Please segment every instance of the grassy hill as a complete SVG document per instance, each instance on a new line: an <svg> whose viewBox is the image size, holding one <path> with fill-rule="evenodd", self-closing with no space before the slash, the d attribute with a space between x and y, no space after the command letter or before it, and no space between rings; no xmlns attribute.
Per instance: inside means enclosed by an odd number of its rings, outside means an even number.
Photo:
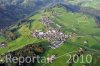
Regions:
<svg viewBox="0 0 100 66"><path fill-rule="evenodd" d="M40 19L40 17L39 19L40 14L38 14L29 18L30 19L34 19L36 20L32 22L31 25L32 27L29 29L28 25L31 24L26 22L22 24L20 28L16 31L16 33L22 35L16 39L17 40L11 41L8 43L7 42L7 47L3 48L0 48L0 54L2 54L12 51L16 50L23 47L28 44L33 43L37 43L43 41L32 37L32 34L31 33L33 29L40 29L40 30L45 27L37 20ZM3 40L2 38L4 37L0 37L0 41L4 41ZM28 20L28 19L27 18L27 20ZM38 26L38 27L37 28L37 26Z"/></svg>
<svg viewBox="0 0 100 66"><path fill-rule="evenodd" d="M42 66L40 65L49 66L69 66L66 63L66 61L70 58L65 56L67 55L69 54L73 55L76 53L73 51L77 51L80 47L86 47L90 48L87 50L90 51L85 53L84 56L84 57L88 54L92 54L90 52L94 53L94 50L98 50L99 52L100 48L99 49L100 45L100 28L96 28L97 25L93 17L89 16L90 15L85 15L81 13L73 13L69 11L67 11L64 7L56 6L56 7L45 9L47 10L43 10L28 18L27 21L19 26L18 27L20 28L15 31L15 32L20 35L16 40L12 41L11 41L6 45L8 46L4 48L0 48L0 54L2 54L12 51L16 50L25 46L26 45L30 44L31 43L38 43L43 41L47 41L46 40L42 40L35 38L32 37L32 33L31 33L32 31L37 29L38 30L42 30L40 31L46 30L46 26L40 22L41 17L45 14L47 16L51 19L54 23L52 27L57 27L57 25L58 23L61 27L61 31L67 34L71 33L75 33L75 35L71 38L67 40L68 41L63 44L63 45L56 49L55 50L47 47L48 46L45 46L46 50L44 54L41 55L44 56L48 57L48 55L56 54L56 55L60 58L57 58L57 59L53 61L54 62L50 64L48 63L49 64L36 63L35 66ZM82 64L80 63L76 64L73 65L75 66L82 66ZM0 35L0 41L3 41L2 37ZM84 44L84 40L85 41L89 42L86 44ZM60 55L65 55L61 57L58 56L62 56ZM28 20L33 20L29 22ZM73 53L70 53L71 52Z"/></svg>
<svg viewBox="0 0 100 66"><path fill-rule="evenodd" d="M61 28L63 32L68 33L69 33L73 32L77 34L77 36L75 36L67 41L70 43L65 43L64 45L59 48L55 50L50 49L48 50L47 51L44 55L46 56L54 54L57 54L59 56L66 54L66 55L62 57L55 60L54 61L52 64L42 64L44 66L67 66L66 61L69 59L65 56L67 55L66 53L74 51L78 51L76 50L81 46L86 46L90 48L90 49L95 49L100 50L99 48L97 48L97 46L99 47L100 45L98 41L99 41L100 36L99 31L100 33L100 28L95 28L97 25L93 17L89 16L90 15L85 15L81 13L72 13L68 11L67 12L64 8L60 7L55 7L54 9L53 7L53 11L55 11L55 16L50 16L50 19L54 21L54 23L56 23L62 26L62 28ZM82 63L77 63L75 64L73 65L75 66L82 66ZM84 41L88 41L88 44L84 45ZM50 12L50 10L46 12L46 13L50 14L52 11L52 10ZM87 52L84 56L84 57L88 54L92 54ZM41 64L36 64L36 66L40 66ZM98 39L93 38L93 37L97 37L98 35ZM74 53L71 53L72 56ZM96 46L95 48L92 47L95 46Z"/></svg>

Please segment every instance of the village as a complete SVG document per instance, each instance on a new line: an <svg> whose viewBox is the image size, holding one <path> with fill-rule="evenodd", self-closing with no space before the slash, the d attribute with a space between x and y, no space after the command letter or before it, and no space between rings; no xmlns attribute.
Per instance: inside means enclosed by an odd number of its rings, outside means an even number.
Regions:
<svg viewBox="0 0 100 66"><path fill-rule="evenodd" d="M12 1L12 3L8 5L3 1L1 1L1 5L3 3L5 4L2 6L6 7L2 10L1 11L1 17L0 43L0 66L45 66L96 66L100 65L99 60L100 53L99 49L100 45L99 46L100 40L100 18L100 14L98 14L100 11L100 10L97 6L96 8L97 4L98 6L100 5L99 0L98 1L94 0L89 1L83 0L39 0L32 2L34 1L28 0L22 1L14 2L14 5ZM39 56L41 57L45 57L46 62L43 63L41 62L45 60L39 59L40 63L36 62L38 61L36 58L34 63L21 63L21 65L18 64L21 62L17 61L17 63L5 63L5 57L6 55L10 56L11 54L11 58L12 58L17 56L17 60L19 60L21 56L22 57L35 57ZM4 19L2 19L2 17L7 18L6 20ZM2 28L7 28L3 30L2 29ZM15 6L19 6L15 8L14 9ZM10 23L12 23L11 26L10 25L9 27ZM21 7L20 5L21 3Z"/></svg>
<svg viewBox="0 0 100 66"><path fill-rule="evenodd" d="M62 27L60 25L55 23L51 20L50 21L49 17L45 16L42 16L42 18L40 20L41 23L45 25L46 25L47 29L45 32L44 30L44 32L40 30L36 30L32 32L32 36L39 39L46 39L49 43L50 41L50 45L47 47L50 47L52 49L56 49L60 47L60 46L64 44L64 42L66 42L68 38L74 37L73 36L72 32L71 34L66 34L62 32L60 28ZM72 55L72 58L68 61L71 63L68 63L68 66L72 66L73 62L75 60L81 56L83 53L84 55L85 49L83 48L79 48L75 54L75 56L74 57ZM50 55L47 57L48 64L49 63L53 63L54 60L57 59L57 56L54 54ZM52 24L56 24L58 26L56 28L52 27ZM84 43L87 43L87 41L84 41ZM86 66L84 63L83 66ZM75 59L73 61L73 57Z"/></svg>
<svg viewBox="0 0 100 66"><path fill-rule="evenodd" d="M41 39L47 39L51 44L52 45L48 47L51 47L52 49L56 49L57 48L65 42L67 38L71 37L71 35L67 35L63 33L56 29L50 29L46 32L42 32L38 30L37 29L34 33L33 31L33 37Z"/></svg>
<svg viewBox="0 0 100 66"><path fill-rule="evenodd" d="M50 18L46 16L42 16L42 19L41 17L40 22L46 26L47 28L45 29L48 29L44 32L43 32L40 30L35 30L32 34L33 37L40 39L45 39L49 42L50 42L51 45L47 46L53 49L55 49L59 47L63 44L64 44L64 43L67 39L71 37L71 34L65 34L62 32L61 32L60 28L58 28L62 26L59 25L59 27L58 27L54 28L53 28L51 24L55 24L52 20L48 19ZM56 23L57 27L58 25L58 23L57 25Z"/></svg>
<svg viewBox="0 0 100 66"><path fill-rule="evenodd" d="M46 26L44 27L46 27L44 31L41 29L40 30L36 29L35 29L32 31L31 32L32 35L30 35L34 38L46 40L50 43L47 47L52 48L50 49L55 50L60 47L64 45L62 44L66 44L64 43L68 41L68 39L75 37L74 36L76 37L76 33L73 33L71 32L67 34L68 33L65 33L61 30L62 26L57 23L53 22L49 17L50 16L45 15L41 15L41 18L39 20L40 23L44 25ZM69 61L71 63L68 63L68 66L72 66L72 65L74 62L75 59L76 61L83 53L84 55L85 49L83 48L78 48L78 51L77 49L75 54L74 52L75 56L72 56ZM46 61L47 59L48 63L53 63L55 59L56 60L59 56L54 53L53 53L51 54L48 56L47 55ZM0 46L0 48L2 48L6 47L6 44L5 43L1 43ZM27 49L30 49L31 52L34 48L34 45L32 48L31 44ZM41 50L42 53L43 48L39 47L38 49ZM84 41L84 44L87 44L88 42L89 41ZM20 57L21 53L20 52L16 52L18 54L19 54ZM52 24L56 25L56 27L52 26ZM23 51L22 55L24 53L22 48L22 53ZM30 22L33 20L29 20ZM85 65L84 65L82 66L87 66ZM74 60L72 59L74 58Z"/></svg>

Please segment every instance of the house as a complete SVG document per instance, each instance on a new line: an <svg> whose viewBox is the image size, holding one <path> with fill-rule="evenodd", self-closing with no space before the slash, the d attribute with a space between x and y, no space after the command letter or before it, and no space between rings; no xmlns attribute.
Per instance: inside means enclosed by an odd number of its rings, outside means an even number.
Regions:
<svg viewBox="0 0 100 66"><path fill-rule="evenodd" d="M2 48L6 46L4 43L0 43L0 48Z"/></svg>

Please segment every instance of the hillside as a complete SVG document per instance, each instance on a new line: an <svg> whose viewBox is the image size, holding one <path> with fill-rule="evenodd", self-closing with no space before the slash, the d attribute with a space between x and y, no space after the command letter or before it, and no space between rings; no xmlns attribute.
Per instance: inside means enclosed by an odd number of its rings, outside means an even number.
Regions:
<svg viewBox="0 0 100 66"><path fill-rule="evenodd" d="M13 24L14 24L20 20L26 18L32 14L30 13L33 13L43 8L43 7L48 5L54 1L52 0L47 1L49 0L0 0L0 29L3 28L7 27Z"/></svg>
<svg viewBox="0 0 100 66"><path fill-rule="evenodd" d="M14 26L9 29L9 30L13 31L14 34L18 34L18 37L14 40L7 41L7 46L2 48L0 48L0 53L1 55L7 53L12 52L24 47L25 46L29 44L32 44L44 42L44 44L42 44L44 47L46 51L42 54L40 55L48 57L48 53L50 55L57 55L57 58L52 62L54 63L48 63L44 64L40 63L35 63L35 66L67 66L69 65L65 62L70 58L65 56L69 54L74 55L79 48L81 47L87 50L88 51L85 51L83 55L84 57L89 54L92 55L91 53L94 53L94 58L97 59L96 57L97 57L96 55L100 54L100 43L100 28L98 28L96 23L94 17L81 13L76 13L68 11L64 6L58 5L57 6L43 10L40 11L26 19L27 20L23 23L14 25ZM63 40L66 42L63 42L63 44L55 49L50 48L50 46L48 49L49 44L45 42L49 41L46 39L44 39L33 37L33 33L36 31L44 32L49 31L50 27L52 29L56 28L60 29L61 32L67 35L71 35L71 37ZM49 23L43 24L45 23L41 22L42 18L44 18L48 20L51 20L49 21L54 23L47 24ZM78 63L73 63L73 66L81 66L84 64L79 62L81 61L78 61ZM5 36L0 36L0 41L4 41L7 40L3 37ZM93 63L87 63L85 60L85 64L87 64L89 66ZM94 63L93 64L95 66L100 63L96 62ZM57 37L56 35L57 39L59 36ZM95 53L96 51L97 53L97 54Z"/></svg>
<svg viewBox="0 0 100 66"><path fill-rule="evenodd" d="M67 43L66 43L62 46L59 48L55 50L49 49L51 50L45 51L47 52L43 55L46 55L47 58L48 54L50 55L55 54L57 54L58 58L59 57L61 56L63 57L60 58L56 59L55 59L53 63L49 64L41 64L44 66L56 66L54 65L61 66L66 66L64 65L68 66L66 64L67 59L68 61L68 57L66 57L66 56L67 54L65 53L68 53L73 52L73 53L70 54L73 55L74 52L72 51L76 51L74 50L78 51L77 50L80 46L87 47L89 47L86 49L90 51L85 53L87 54L91 54L91 50L96 50L94 49L99 50L100 50L99 47L97 49L97 45L98 46L100 46L99 43L99 39L94 39L97 37L99 37L100 39L100 34L97 34L100 32L100 28L95 28L97 24L96 24L94 19L92 19L94 18L88 15L85 15L81 13L72 13L68 11L67 11L63 8L59 7L61 8L57 7L58 8L54 7L56 8L52 8L55 13L55 16L50 16L49 19L50 17L53 21L53 22L58 24L63 27L60 29L67 34L69 33L73 33L77 34L73 37L67 40ZM82 66L82 62L81 64L79 60L79 63L74 64L73 66ZM50 10L45 13L47 14L49 14L53 11L51 10L50 12ZM84 41L88 41L88 44L84 45ZM42 65L40 64L36 64L36 66ZM66 54L65 56L64 53L65 54ZM85 54L84 55L85 57ZM63 56L62 55L64 55L64 56Z"/></svg>

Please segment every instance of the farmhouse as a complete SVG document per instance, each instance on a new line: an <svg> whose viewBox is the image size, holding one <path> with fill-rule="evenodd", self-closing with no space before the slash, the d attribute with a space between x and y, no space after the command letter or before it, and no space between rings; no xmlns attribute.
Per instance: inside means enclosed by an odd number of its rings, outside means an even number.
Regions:
<svg viewBox="0 0 100 66"><path fill-rule="evenodd" d="M5 45L2 41L2 43L0 43L0 48L2 48L6 46L6 43Z"/></svg>

